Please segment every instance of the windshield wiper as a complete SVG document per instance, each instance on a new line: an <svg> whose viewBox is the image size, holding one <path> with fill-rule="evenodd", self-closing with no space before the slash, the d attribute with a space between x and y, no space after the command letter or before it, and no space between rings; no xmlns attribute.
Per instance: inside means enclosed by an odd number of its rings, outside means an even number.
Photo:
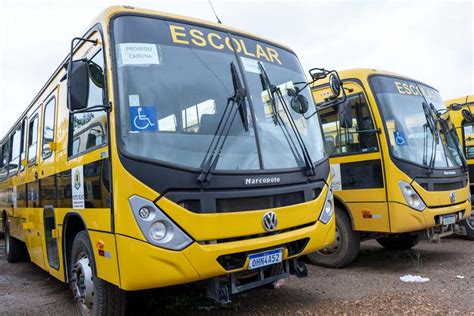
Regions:
<svg viewBox="0 0 474 316"><path fill-rule="evenodd" d="M436 123L434 120L433 114L430 108L426 102L422 102L422 107L425 115L426 121L424 125L424 138L423 159L423 163L428 166L429 174L433 170L436 157L436 150L438 142L438 132L436 127ZM427 128L429 128L431 132L433 139L431 147L431 155L429 165L427 161L427 150L428 152L427 141L428 135L426 131Z"/></svg>
<svg viewBox="0 0 474 316"><path fill-rule="evenodd" d="M291 145L296 146L293 141L290 135L286 135L284 129L286 130L286 125L282 119L276 106L275 93L276 93L290 124L292 130L302 151L308 176L315 176L315 171L314 164L308 150L292 116L289 110L285 100L279 88L273 85L262 63L259 60L258 64L260 72L260 78L264 90L267 90L268 95L271 103L274 123L280 126L291 149L296 159L301 161L298 152L293 149Z"/></svg>
<svg viewBox="0 0 474 316"><path fill-rule="evenodd" d="M216 131L207 150L201 165L202 170L197 179L202 184L209 182L212 176L212 173L216 166L236 115L238 111L241 117L242 123L246 132L248 132L249 128L246 106L245 104L246 90L242 85L239 75L235 66L234 62L231 62L230 67L234 91L232 96L227 99L227 103L221 118L219 121Z"/></svg>
<svg viewBox="0 0 474 316"><path fill-rule="evenodd" d="M442 114L445 114L439 112L431 102L430 106L432 110L435 114L436 120L439 122L440 128L441 133L443 134L445 139L445 143L443 143L443 150L445 150L448 143L448 139L449 137L452 141L452 136L447 134L449 134L450 133L447 121L442 117ZM467 168L467 163L465 160L464 155L457 143L453 143L452 145L454 146L458 156L463 166L463 170L467 172L468 166ZM448 158L446 155L446 161L447 165L449 165L447 160Z"/></svg>

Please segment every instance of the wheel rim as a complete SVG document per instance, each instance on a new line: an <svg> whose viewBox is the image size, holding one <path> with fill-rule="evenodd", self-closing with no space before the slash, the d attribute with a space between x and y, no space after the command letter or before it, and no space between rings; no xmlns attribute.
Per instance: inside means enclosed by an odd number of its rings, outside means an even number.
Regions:
<svg viewBox="0 0 474 316"><path fill-rule="evenodd" d="M336 230L335 234L336 234L334 242L329 246L318 251L317 253L321 255L328 256L333 254L337 252L339 248L341 243L341 239L339 231L337 226L336 225Z"/></svg>
<svg viewBox="0 0 474 316"><path fill-rule="evenodd" d="M467 218L466 222L469 227L473 230L474 230L474 208L471 212L470 216Z"/></svg>
<svg viewBox="0 0 474 316"><path fill-rule="evenodd" d="M90 260L86 254L82 254L76 262L73 267L72 272L72 287L74 294L74 298L80 309L83 314L90 314L92 310L93 304L94 293L93 272L91 266Z"/></svg>

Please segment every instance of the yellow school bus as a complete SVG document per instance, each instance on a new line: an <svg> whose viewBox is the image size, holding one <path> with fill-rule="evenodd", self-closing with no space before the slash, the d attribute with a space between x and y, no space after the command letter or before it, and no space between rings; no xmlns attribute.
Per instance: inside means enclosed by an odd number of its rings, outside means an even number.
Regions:
<svg viewBox="0 0 474 316"><path fill-rule="evenodd" d="M7 258L11 262L29 259L56 278L69 283L82 314L121 314L125 311L128 292L199 281L207 281L209 296L223 303L233 294L274 282L290 275L305 276L307 268L296 258L332 244L335 234L329 157L325 153L319 116L303 114L315 108L306 79L296 55L287 47L223 25L165 13L127 7L112 7L102 13L83 36L71 40L71 51L1 142L0 192Z"/></svg>
<svg viewBox="0 0 474 316"><path fill-rule="evenodd" d="M336 106L318 107L332 172L336 215L336 243L309 256L314 263L332 267L342 267L352 262L357 256L361 240L376 239L384 248L398 250L412 248L424 236L437 239L453 232L456 223L468 217L471 209L467 168L457 137L449 127L443 117L447 110L437 90L423 83L397 74L371 69L344 70L340 75L346 95ZM317 104L323 102L331 94L327 83L311 87Z"/></svg>
<svg viewBox="0 0 474 316"><path fill-rule="evenodd" d="M474 95L469 95L445 101L445 105L450 109L449 118L453 124L463 149L464 149L464 154L467 162L469 173L470 189L471 197L474 191L473 185L474 169L474 117L471 112L474 108ZM474 212L472 211L468 219L460 223L460 229L459 234L464 235L470 240L474 240ZM458 109L456 111L451 109Z"/></svg>

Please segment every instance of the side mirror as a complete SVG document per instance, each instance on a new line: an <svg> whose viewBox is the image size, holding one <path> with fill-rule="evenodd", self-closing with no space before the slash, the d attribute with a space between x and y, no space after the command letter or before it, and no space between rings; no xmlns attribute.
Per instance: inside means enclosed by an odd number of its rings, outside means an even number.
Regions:
<svg viewBox="0 0 474 316"><path fill-rule="evenodd" d="M352 126L352 109L351 102L345 102L340 104L339 103L338 109L339 123L342 128L351 128Z"/></svg>
<svg viewBox="0 0 474 316"><path fill-rule="evenodd" d="M469 123L473 123L474 121L474 116L471 111L467 109L463 109L461 112L462 115L465 120Z"/></svg>
<svg viewBox="0 0 474 316"><path fill-rule="evenodd" d="M335 73L332 73L329 77L329 85L334 98L336 98L340 95L342 87L342 83L339 78Z"/></svg>
<svg viewBox="0 0 474 316"><path fill-rule="evenodd" d="M295 112L300 114L304 114L308 111L309 107L309 104L307 99L304 95L298 94L296 96L291 99L291 107Z"/></svg>
<svg viewBox="0 0 474 316"><path fill-rule="evenodd" d="M452 105L451 103L448 107L450 110L457 111L461 110L463 106L462 104L454 103Z"/></svg>
<svg viewBox="0 0 474 316"><path fill-rule="evenodd" d="M81 110L87 108L89 95L89 63L85 60L79 60L70 62L67 67L68 71L67 78L68 79L67 88L67 103L69 111L74 111Z"/></svg>

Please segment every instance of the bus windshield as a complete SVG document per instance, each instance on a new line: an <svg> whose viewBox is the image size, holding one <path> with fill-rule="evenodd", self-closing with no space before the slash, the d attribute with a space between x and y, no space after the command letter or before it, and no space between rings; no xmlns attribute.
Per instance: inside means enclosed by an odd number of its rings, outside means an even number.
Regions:
<svg viewBox="0 0 474 316"><path fill-rule="evenodd" d="M242 36L204 27L138 16L120 16L114 20L113 25L119 104L119 143L126 154L139 159L152 160L190 168L202 168L202 164L230 98L235 93L235 75L231 70L231 64L237 68L239 79L250 97L244 99L245 119L238 112L233 120L216 166L217 170L244 170L298 168L305 167L303 151L288 121L293 118L307 148L312 161L316 162L324 158L322 137L317 115L308 120L288 107L291 111L287 115L279 101L274 108L270 103L268 94L263 88L260 78L259 61L263 65L273 84L279 87L288 105L291 101L287 91L306 82L302 69L296 56L291 52L272 45ZM301 92L310 103L309 113L315 109L309 89ZM275 121L274 110L279 113L280 120Z"/></svg>
<svg viewBox="0 0 474 316"><path fill-rule="evenodd" d="M445 112L446 108L438 92L432 88L412 81L389 77L379 76L373 76L370 80L388 134L392 154L396 157L422 166L440 168L456 168L462 166L462 158L458 139L452 129L443 127L437 122L430 127L430 116L435 116L432 110L428 116L425 112L423 102L427 110L432 104L437 111Z"/></svg>

